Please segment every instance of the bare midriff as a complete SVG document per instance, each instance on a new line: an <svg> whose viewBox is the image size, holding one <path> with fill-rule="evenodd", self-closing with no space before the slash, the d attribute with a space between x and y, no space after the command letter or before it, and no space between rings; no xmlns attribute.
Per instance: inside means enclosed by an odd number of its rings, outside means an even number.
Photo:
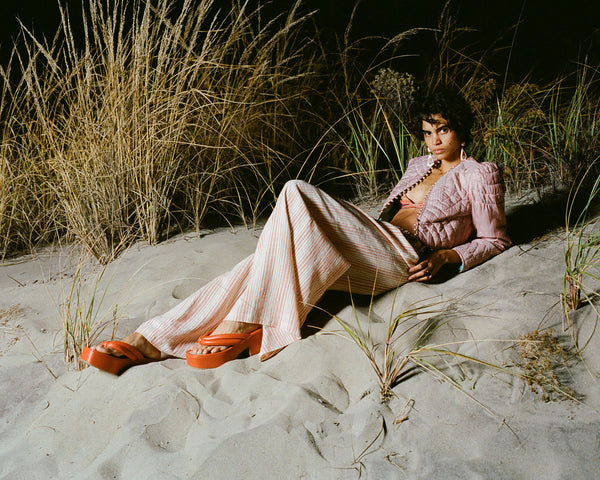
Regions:
<svg viewBox="0 0 600 480"><path fill-rule="evenodd" d="M411 234L416 234L415 227L422 204L408 204L403 202L402 207L396 214L391 221L392 224L404 231Z"/></svg>

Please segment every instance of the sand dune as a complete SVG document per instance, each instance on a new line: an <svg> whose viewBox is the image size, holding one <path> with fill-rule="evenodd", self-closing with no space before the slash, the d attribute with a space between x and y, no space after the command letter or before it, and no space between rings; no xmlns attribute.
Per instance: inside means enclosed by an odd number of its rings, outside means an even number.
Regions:
<svg viewBox="0 0 600 480"><path fill-rule="evenodd" d="M393 390L395 397L381 404L376 378L365 356L344 336L322 334L341 330L337 320L316 311L307 323L323 328L263 363L255 357L240 359L211 371L194 370L178 358L134 368L117 377L90 368L79 372L66 367L61 353L60 322L56 305L74 277L77 256L71 248L55 249L4 263L0 268L0 413L0 478L88 478L359 479L534 479L597 479L600 466L600 349L598 332L570 370L569 386L579 394L581 401L544 402L518 377L467 362L458 365L454 359L430 359L459 381L462 391L415 368ZM543 325L561 332L560 294L562 290L563 246L560 232L531 243L518 245L478 267L437 284L409 284L375 299L371 309L367 298L358 298L355 310L360 320L380 337L392 315L417 300L448 301L461 298L455 318L434 333L431 343L461 342L452 347L458 352L509 367L520 357L512 340ZM110 313L115 303L123 316L118 334L165 310L254 250L257 233L239 229L223 230L198 237L186 234L155 247L137 245L108 267L100 287L108 291L102 307ZM352 325L356 317L346 294L327 294L320 306ZM572 316L582 339L588 337L596 320L593 310L586 305ZM97 268L88 274L91 285Z"/></svg>

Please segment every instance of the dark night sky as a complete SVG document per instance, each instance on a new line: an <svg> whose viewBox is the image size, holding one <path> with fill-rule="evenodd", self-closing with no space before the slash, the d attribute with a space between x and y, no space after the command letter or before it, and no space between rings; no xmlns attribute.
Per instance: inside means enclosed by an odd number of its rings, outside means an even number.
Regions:
<svg viewBox="0 0 600 480"><path fill-rule="evenodd" d="M515 74L523 74L533 70L535 77L551 76L562 71L568 65L589 53L597 66L600 56L600 0L498 0L491 2L480 0L453 0L451 12L458 20L458 25L474 27L477 31L464 38L468 41L479 41L484 46L493 44L506 46L511 44L515 24L521 19L517 32L510 65ZM392 36L412 27L435 27L445 0L362 0L359 7L353 32L355 38L370 35ZM18 32L17 16L28 26L32 26L35 31L52 35L56 30L59 20L57 3L53 0L2 0L0 7L0 62L5 63L12 44L11 40ZM306 8L319 9L316 19L321 29L343 32L355 3L351 0L305 0ZM421 42L427 42L426 37L418 37L406 46L412 53L418 51ZM80 12L82 0L61 0L75 12ZM293 0L274 0L274 8L285 8ZM232 0L215 0L225 8ZM499 61L502 69L506 64L507 52Z"/></svg>

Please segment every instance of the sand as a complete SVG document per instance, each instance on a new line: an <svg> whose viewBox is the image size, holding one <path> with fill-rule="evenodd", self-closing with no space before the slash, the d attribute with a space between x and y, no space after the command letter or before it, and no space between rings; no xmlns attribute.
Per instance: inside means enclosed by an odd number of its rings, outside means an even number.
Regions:
<svg viewBox="0 0 600 480"><path fill-rule="evenodd" d="M299 479L597 479L600 468L600 332L596 332L581 356L561 377L577 394L577 399L545 402L519 376L447 356L428 358L457 382L455 386L411 365L386 404L381 402L376 376L365 356L343 333L333 315L353 326L357 318L379 339L390 318L415 301L433 302L459 300L456 311L439 316L443 324L429 341L435 343L456 342L453 350L511 370L520 357L514 340L540 327L553 329L563 337L561 307L564 236L559 230L543 238L521 243L480 266L436 284L409 284L372 300L358 297L353 310L348 294L327 294L319 305L330 313L315 312L308 319L305 338L262 363L255 357L239 359L214 370L196 370L177 358L130 369L118 378L91 368L79 372L64 364L59 309L73 281L79 256L74 247L49 248L36 254L3 262L0 268L0 478L22 478ZM259 232L237 229L182 235L156 246L136 245L106 268L99 290L107 292L100 310L110 316L116 304L121 319L118 336L126 334L142 321L160 313L253 251ZM588 338L597 319L592 307L586 304L571 316L580 339ZM101 269L89 261L84 271L88 290ZM406 335L406 345L415 334Z"/></svg>

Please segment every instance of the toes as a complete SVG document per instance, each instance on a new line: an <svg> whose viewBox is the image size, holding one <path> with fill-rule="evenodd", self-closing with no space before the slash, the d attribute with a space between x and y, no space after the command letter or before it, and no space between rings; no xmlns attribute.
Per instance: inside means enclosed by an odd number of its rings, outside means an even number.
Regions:
<svg viewBox="0 0 600 480"><path fill-rule="evenodd" d="M101 345L97 345L92 347L92 348L101 353L116 357L119 357L124 356L121 353L113 349L107 348Z"/></svg>
<svg viewBox="0 0 600 480"><path fill-rule="evenodd" d="M192 348L191 351L194 354L201 355L205 355L218 352L223 350L227 347L221 346L197 346L199 347Z"/></svg>

